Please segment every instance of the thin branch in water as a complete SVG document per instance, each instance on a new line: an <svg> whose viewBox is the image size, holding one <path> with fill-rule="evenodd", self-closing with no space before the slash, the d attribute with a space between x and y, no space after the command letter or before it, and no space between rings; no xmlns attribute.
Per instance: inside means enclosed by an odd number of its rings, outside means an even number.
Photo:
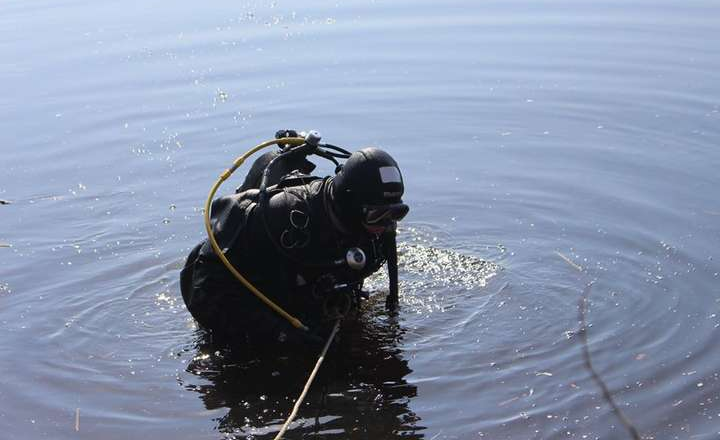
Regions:
<svg viewBox="0 0 720 440"><path fill-rule="evenodd" d="M583 267L579 265L573 261L571 259L560 252L559 251L555 251L556 256L557 255L572 267L580 272L583 272Z"/></svg>
<svg viewBox="0 0 720 440"><path fill-rule="evenodd" d="M587 311L589 294L593 283L589 283L584 290L579 301L579 314L580 328L578 332L580 339L585 367L590 371L592 377L601 389L604 399L608 402L612 409L629 432L633 440L642 440L641 436L636 428L620 409L614 400L607 386L596 371L592 363L589 348L587 333L586 315Z"/></svg>

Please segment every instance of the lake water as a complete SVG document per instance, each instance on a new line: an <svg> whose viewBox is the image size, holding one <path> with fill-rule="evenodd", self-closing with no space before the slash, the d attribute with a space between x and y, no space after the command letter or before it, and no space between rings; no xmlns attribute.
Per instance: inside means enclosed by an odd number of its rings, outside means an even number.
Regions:
<svg viewBox="0 0 720 440"><path fill-rule="evenodd" d="M204 237L201 209L212 182L233 159L281 128L318 129L326 141L352 150L376 144L393 153L404 172L411 211L400 232L401 311L395 319L383 312L381 294L367 304L363 321L351 327L330 354L287 438L610 439L630 437L582 362L578 299L588 294L587 333L592 360L621 410L644 437L661 439L720 438L720 264L720 149L720 4L713 1L406 1L222 1L206 3L164 1L6 0L0 6L0 198L13 203L0 206L0 437L4 439L179 439L271 438L287 415L313 364L316 354L234 353L207 345L180 299L178 275L188 251ZM385 286L382 273L369 284L380 290ZM241 174L220 190L228 193L242 178Z"/></svg>

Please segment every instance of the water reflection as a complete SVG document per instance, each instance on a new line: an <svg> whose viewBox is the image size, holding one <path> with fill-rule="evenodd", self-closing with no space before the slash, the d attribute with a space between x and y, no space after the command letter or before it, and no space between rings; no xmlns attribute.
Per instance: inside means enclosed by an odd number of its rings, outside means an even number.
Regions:
<svg viewBox="0 0 720 440"><path fill-rule="evenodd" d="M397 319L386 315L379 301L372 299L358 319L345 322L286 437L291 438L317 437L328 438L381 438L398 437L419 439L424 437L419 417L408 407L411 399L417 395L417 388L404 379L412 372L403 356L401 345L404 331ZM196 346L196 354L185 369L195 376L181 382L185 388L197 392L207 410L218 410L217 430L229 438L272 439L288 415L317 359L318 349L312 351L302 347L278 349L274 347L227 347L211 341L207 335L199 334Z"/></svg>

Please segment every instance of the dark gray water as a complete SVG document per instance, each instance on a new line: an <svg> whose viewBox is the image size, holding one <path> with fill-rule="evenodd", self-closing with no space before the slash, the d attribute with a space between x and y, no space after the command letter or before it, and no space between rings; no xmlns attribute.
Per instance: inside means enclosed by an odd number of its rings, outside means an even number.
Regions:
<svg viewBox="0 0 720 440"><path fill-rule="evenodd" d="M0 198L13 203L0 206L0 438L167 439L271 438L287 415L314 362L314 355L227 352L205 344L179 297L178 272L190 247L203 238L201 207L212 182L234 158L281 128L318 129L327 141L354 149L373 143L391 151L403 168L411 212L401 231L402 310L397 318L386 317L379 299L368 304L362 324L352 326L326 362L288 438L364 438L489 439L627 438L626 432L584 367L578 337L578 300L589 281L589 346L595 366L624 412L643 435L659 439L720 438L719 280L720 184L720 4L713 1L466 1L230 2L5 0L0 6ZM383 288L381 275L370 284Z"/></svg>

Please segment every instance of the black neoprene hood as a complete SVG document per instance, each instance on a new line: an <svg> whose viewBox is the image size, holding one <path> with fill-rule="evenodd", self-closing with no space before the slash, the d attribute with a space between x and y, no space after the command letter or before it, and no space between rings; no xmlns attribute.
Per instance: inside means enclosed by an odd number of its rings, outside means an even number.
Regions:
<svg viewBox="0 0 720 440"><path fill-rule="evenodd" d="M404 192L404 185L400 170L395 160L386 152L378 148L370 147L353 153L343 166L342 170L335 177L333 183L333 195L340 208L353 213L358 213L361 207L365 205L388 205L402 202L402 196Z"/></svg>

